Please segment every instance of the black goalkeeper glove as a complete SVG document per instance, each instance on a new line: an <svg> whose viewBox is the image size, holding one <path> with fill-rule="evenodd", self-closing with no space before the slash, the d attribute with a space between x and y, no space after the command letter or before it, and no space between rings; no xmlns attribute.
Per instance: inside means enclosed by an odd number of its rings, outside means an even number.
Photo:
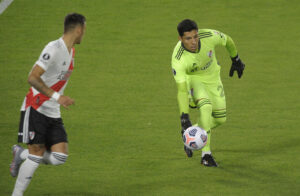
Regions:
<svg viewBox="0 0 300 196"><path fill-rule="evenodd" d="M181 125L182 129L181 134L183 134L186 129L192 126L192 124L189 118L189 115L188 114L182 113L181 118L180 116L181 121Z"/></svg>
<svg viewBox="0 0 300 196"><path fill-rule="evenodd" d="M234 73L234 71L237 71L238 77L240 78L242 77L245 66L245 65L240 59L238 54L236 57L231 58L232 62L232 64L229 74L230 77L232 77Z"/></svg>

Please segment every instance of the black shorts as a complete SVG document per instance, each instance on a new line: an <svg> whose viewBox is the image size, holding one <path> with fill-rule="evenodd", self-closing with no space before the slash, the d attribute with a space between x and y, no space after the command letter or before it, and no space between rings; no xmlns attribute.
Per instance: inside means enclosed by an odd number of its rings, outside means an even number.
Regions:
<svg viewBox="0 0 300 196"><path fill-rule="evenodd" d="M48 148L55 144L62 142L68 142L66 132L61 118L51 118L44 115L40 113L31 107L27 107L26 111L21 111L21 116L19 128L18 141L19 142L30 144L45 144Z"/></svg>

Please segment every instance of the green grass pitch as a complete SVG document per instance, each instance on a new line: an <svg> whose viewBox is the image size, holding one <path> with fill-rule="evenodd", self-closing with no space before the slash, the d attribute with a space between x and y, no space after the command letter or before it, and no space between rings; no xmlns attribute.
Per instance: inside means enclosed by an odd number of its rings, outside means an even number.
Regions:
<svg viewBox="0 0 300 196"><path fill-rule="evenodd" d="M71 12L78 12L87 16L87 31L82 44L76 47L75 68L65 93L76 100L76 105L69 110L62 109L62 114L69 138L69 147L70 155L66 164L57 167L41 165L35 174L32 181L25 194L35 196L61 196L84 195L91 196L114 195L260 195L300 195L300 128L299 54L300 38L299 34L300 4L295 0L246 0L242 1L226 0L192 0L188 1L168 0L92 0L88 1L72 0L27 1L15 0L0 17L0 180L0 195L10 195L16 180L10 176L8 168L12 156L10 150L11 146L16 142L20 106L29 86L26 81L28 73L45 45L62 35L64 15ZM185 156L179 132L180 126L176 95L176 87L172 76L170 62L173 49L177 41L176 25L184 18L191 18L197 21L200 28L208 28L217 29L230 35L236 43L240 56L247 66L242 79L228 77L230 61L225 48L217 48L218 59L222 67L222 80L225 88L228 118L226 124L212 132L212 149L220 168L205 168L200 165L200 152L196 152L194 157L189 159ZM194 122L198 113L192 112Z"/></svg>

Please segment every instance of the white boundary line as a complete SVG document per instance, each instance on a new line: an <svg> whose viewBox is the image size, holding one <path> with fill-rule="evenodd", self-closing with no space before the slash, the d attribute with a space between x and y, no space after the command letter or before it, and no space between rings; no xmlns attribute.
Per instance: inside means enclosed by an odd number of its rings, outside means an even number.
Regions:
<svg viewBox="0 0 300 196"><path fill-rule="evenodd" d="M3 0L2 2L1 0L0 7L0 15L4 12L9 5L14 1L12 0Z"/></svg>

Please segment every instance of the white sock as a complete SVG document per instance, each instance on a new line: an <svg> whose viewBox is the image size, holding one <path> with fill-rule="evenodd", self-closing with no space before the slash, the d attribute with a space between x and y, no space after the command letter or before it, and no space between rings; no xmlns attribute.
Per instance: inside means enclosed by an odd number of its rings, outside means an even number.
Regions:
<svg viewBox="0 0 300 196"><path fill-rule="evenodd" d="M20 157L23 161L24 160L28 157L29 153L28 149L24 149L20 155Z"/></svg>
<svg viewBox="0 0 300 196"><path fill-rule="evenodd" d="M207 152L202 151L202 157L203 157L207 154L211 155L211 151L205 151Z"/></svg>
<svg viewBox="0 0 300 196"><path fill-rule="evenodd" d="M63 153L57 152L53 152L45 151L45 153L43 155L43 161L47 164L56 165L60 165L66 162L66 160L68 156L69 155L67 155Z"/></svg>
<svg viewBox="0 0 300 196"><path fill-rule="evenodd" d="M22 196L24 192L29 184L35 171L38 167L40 162L42 161L42 157L34 155L29 154L27 159L23 162L20 168L19 173L17 178L12 196Z"/></svg>

